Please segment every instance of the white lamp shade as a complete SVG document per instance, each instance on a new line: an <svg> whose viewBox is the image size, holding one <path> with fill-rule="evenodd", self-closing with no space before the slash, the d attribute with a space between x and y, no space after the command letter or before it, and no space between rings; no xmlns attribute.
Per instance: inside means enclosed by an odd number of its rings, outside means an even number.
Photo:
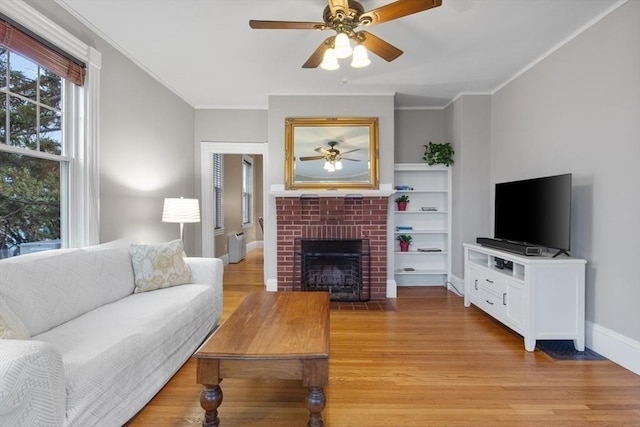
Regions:
<svg viewBox="0 0 640 427"><path fill-rule="evenodd" d="M343 166L341 162L341 160L339 160L335 162L334 166L335 170L342 170Z"/></svg>
<svg viewBox="0 0 640 427"><path fill-rule="evenodd" d="M321 68L325 70L330 70L330 71L339 69L339 64L337 59L334 53L334 49L330 48L325 51L322 62L320 65Z"/></svg>
<svg viewBox="0 0 640 427"><path fill-rule="evenodd" d="M344 33L338 33L335 39L334 46L335 56L338 58L345 58L349 57L352 53L352 49L349 42L349 37Z"/></svg>
<svg viewBox="0 0 640 427"><path fill-rule="evenodd" d="M360 68L368 66L371 62L368 56L367 50L364 45L358 44L353 51L353 55L352 59L351 66L355 68Z"/></svg>
<svg viewBox="0 0 640 427"><path fill-rule="evenodd" d="M199 199L171 198L165 198L164 203L162 219L162 222L171 223L196 223L200 222Z"/></svg>

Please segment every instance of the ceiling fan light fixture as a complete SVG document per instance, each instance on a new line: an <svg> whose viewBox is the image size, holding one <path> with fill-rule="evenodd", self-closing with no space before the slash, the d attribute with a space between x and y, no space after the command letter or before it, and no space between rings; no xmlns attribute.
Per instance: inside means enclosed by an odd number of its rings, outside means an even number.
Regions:
<svg viewBox="0 0 640 427"><path fill-rule="evenodd" d="M334 51L335 57L340 59L349 57L353 51L350 45L348 34L340 32L335 38L334 47Z"/></svg>
<svg viewBox="0 0 640 427"><path fill-rule="evenodd" d="M340 170L344 167L343 166L340 160L339 160L335 162L334 166L335 170Z"/></svg>
<svg viewBox="0 0 640 427"><path fill-rule="evenodd" d="M333 48L327 48L324 54L323 60L320 66L322 69L331 71L339 69L339 64Z"/></svg>
<svg viewBox="0 0 640 427"><path fill-rule="evenodd" d="M323 167L328 172L333 172L335 171L335 167L334 166L331 162L327 161L326 161Z"/></svg>
<svg viewBox="0 0 640 427"><path fill-rule="evenodd" d="M371 62L369 58L368 59L368 54L367 50L364 45L358 44L354 49L352 58L351 67L358 68L362 68L368 66Z"/></svg>

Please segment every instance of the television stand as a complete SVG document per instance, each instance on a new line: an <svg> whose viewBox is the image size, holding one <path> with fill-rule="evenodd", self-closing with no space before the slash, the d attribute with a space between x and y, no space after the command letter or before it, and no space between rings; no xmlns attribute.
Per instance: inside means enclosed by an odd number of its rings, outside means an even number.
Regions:
<svg viewBox="0 0 640 427"><path fill-rule="evenodd" d="M523 337L526 351L535 351L536 340L572 340L577 351L583 351L585 347L585 260L573 258L555 258L547 256L529 257L473 244L464 244L464 279L465 283L464 304L466 308L473 304ZM499 266L512 262L512 270L495 268L497 260L501 260Z"/></svg>

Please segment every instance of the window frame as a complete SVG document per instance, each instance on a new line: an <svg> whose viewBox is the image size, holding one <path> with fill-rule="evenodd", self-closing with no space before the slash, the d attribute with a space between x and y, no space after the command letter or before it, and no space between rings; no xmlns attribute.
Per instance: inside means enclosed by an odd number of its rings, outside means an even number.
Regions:
<svg viewBox="0 0 640 427"><path fill-rule="evenodd" d="M254 185L253 178L253 157L243 154L242 159L242 179L241 208L242 228L251 228L254 224L254 220L253 195L254 191L253 189ZM246 208L249 212L244 212ZM244 220L246 216L247 221Z"/></svg>
<svg viewBox="0 0 640 427"><path fill-rule="evenodd" d="M69 83L73 88L67 95L72 106L67 112L64 126L66 151L62 154L71 159L65 172L68 176L67 185L61 185L61 238L63 247L81 247L99 243L99 161L98 157L99 145L99 92L101 61L101 53L72 35L45 16L22 1L2 2L0 12L14 22L86 64L86 73L84 85L79 86ZM21 154L34 155L31 151L3 144L0 148L4 151Z"/></svg>
<svg viewBox="0 0 640 427"><path fill-rule="evenodd" d="M213 221L214 227L214 235L224 235L224 158L224 154L220 153L212 153L213 171L213 178L212 183L214 203ZM219 187L220 194L216 194L216 189Z"/></svg>

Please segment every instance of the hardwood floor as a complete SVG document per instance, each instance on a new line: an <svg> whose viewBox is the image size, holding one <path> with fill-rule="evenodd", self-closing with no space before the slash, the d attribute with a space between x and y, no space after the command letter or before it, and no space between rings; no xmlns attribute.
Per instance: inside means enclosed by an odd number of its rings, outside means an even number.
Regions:
<svg viewBox="0 0 640 427"><path fill-rule="evenodd" d="M525 352L522 338L473 307L464 309L461 298L441 288L404 288L399 288L396 304L385 304L384 310L331 310L331 333L330 380L326 390L327 402L323 415L326 427L515 426L640 426L640 377L609 361L555 361L540 351ZM268 426L289 427L306 425L308 414L304 402L306 391L298 381L224 379L221 385L225 397L219 411L222 427ZM195 363L191 359L129 425L134 426L200 426L204 417L199 402L200 387L196 382ZM242 263L226 266L224 280L224 321L249 291L262 288L262 251L253 251Z"/></svg>

